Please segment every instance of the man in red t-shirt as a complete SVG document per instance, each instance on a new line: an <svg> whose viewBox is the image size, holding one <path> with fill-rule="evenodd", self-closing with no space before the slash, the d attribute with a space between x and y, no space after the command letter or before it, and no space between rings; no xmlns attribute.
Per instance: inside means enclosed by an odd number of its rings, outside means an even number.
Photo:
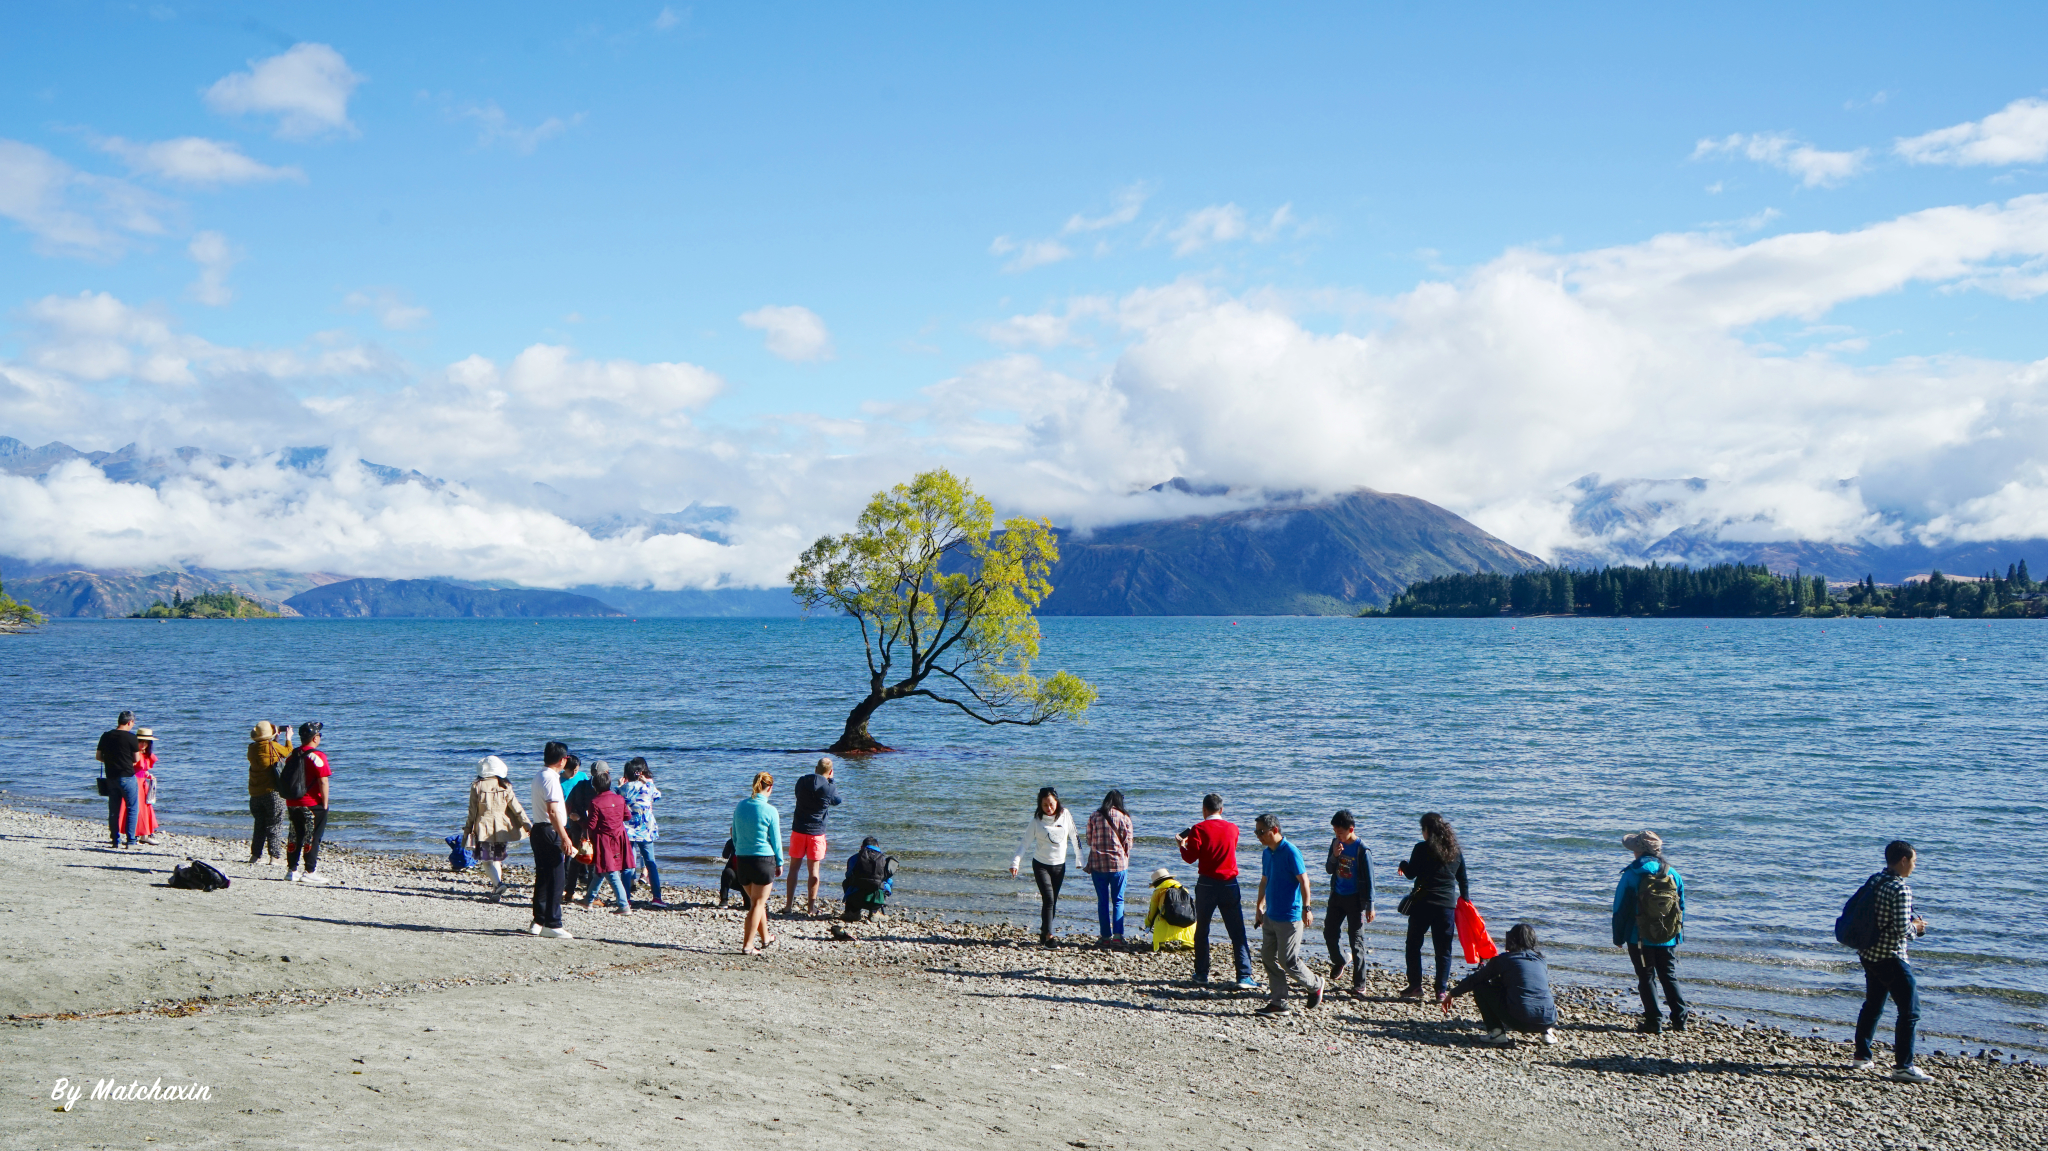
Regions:
<svg viewBox="0 0 2048 1151"><path fill-rule="evenodd" d="M322 724L309 721L298 728L300 744L285 765L287 772L295 767L303 773L304 795L286 801L291 830L286 847L287 881L322 885L328 881L317 872L318 853L328 816L331 794L330 781L331 769L328 757L320 749ZM304 870L299 872L302 854Z"/></svg>
<svg viewBox="0 0 2048 1151"><path fill-rule="evenodd" d="M1203 819L1176 837L1183 861L1198 864L1198 879L1194 890L1196 909L1194 983L1207 983L1210 963L1209 932L1212 915L1220 912L1232 945L1238 987L1257 991L1261 985L1252 978L1250 950L1242 910L1236 855L1240 831L1237 825L1222 818L1223 799L1214 792L1203 798Z"/></svg>

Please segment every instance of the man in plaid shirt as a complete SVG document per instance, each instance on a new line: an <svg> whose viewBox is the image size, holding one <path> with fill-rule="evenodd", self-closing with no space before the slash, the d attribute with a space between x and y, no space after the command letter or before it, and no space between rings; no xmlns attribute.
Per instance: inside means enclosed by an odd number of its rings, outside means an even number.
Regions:
<svg viewBox="0 0 2048 1151"><path fill-rule="evenodd" d="M1860 1070L1872 1065L1871 1042L1888 997L1895 1002L1897 1014L1894 1081L1927 1082L1932 1078L1914 1066L1914 1043L1919 1010L1917 987L1909 958L1909 941L1925 933L1926 921L1912 914L1912 891L1905 881L1915 868L1916 854L1911 844L1901 840L1886 845L1887 868L1873 877L1877 935L1872 945L1858 952L1866 977L1866 998L1858 1018L1852 1066Z"/></svg>

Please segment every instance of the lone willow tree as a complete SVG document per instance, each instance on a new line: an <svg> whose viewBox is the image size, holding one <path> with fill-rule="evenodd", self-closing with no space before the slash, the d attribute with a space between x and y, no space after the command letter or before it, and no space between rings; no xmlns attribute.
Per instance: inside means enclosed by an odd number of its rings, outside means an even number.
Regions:
<svg viewBox="0 0 2048 1151"><path fill-rule="evenodd" d="M1041 635L1033 611L1053 589L1047 577L1059 553L1048 522L1012 517L992 542L993 505L945 469L936 469L874 496L851 533L821 538L802 554L790 576L794 594L807 608L832 607L856 619L863 635L868 675L867 694L852 709L832 752L857 754L889 751L869 733L869 718L888 701L921 696L956 708L985 724L1035 725L1082 716L1098 694L1091 685L1064 670L1041 680L1031 673Z"/></svg>

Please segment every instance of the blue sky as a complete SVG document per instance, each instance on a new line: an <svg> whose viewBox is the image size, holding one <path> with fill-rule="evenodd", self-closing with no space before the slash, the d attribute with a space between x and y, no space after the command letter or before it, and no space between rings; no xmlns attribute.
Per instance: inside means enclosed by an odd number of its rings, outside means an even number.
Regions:
<svg viewBox="0 0 2048 1151"><path fill-rule="evenodd" d="M1190 380L1261 338L1230 326L1231 308L1285 320L1311 360L1348 351L1383 364L1437 283L1471 298L1513 252L1564 262L1547 272L1595 301L1584 269L1671 235L1731 253L1780 235L1848 235L1934 209L2009 204L2048 189L2048 160L1943 162L1897 144L2048 96L2048 8L2016 5L1708 9L1122 6L944 7L48 4L0 14L0 215L1 302L15 317L0 351L21 372L59 373L0 432L103 448L140 436L246 454L252 445L338 437L509 500L517 461L418 445L360 415L381 397L429 387L471 356L504 371L531 346L565 347L581 362L687 366L708 382L673 385L690 433L646 448L710 460L630 493L641 510L739 499L759 478L713 474L736 451L768 471L791 452L870 460L827 480L837 515L901 460L966 460L1019 425L1038 437L981 468L1010 506L1084 519L1152 473L1116 471L1120 455L1233 483L1402 486L1529 539L1557 529L1517 500L1587 471L1646 470L1640 457L1520 446L1520 471L1469 484L1385 453L1499 455L1498 447L1434 448L1434 416L1375 441L1380 465L1291 476L1231 460L1208 431L1068 455L1103 413L1005 401L1109 384L1122 417L1167 395L1202 405ZM1960 269L1908 272L1709 324L1716 347L1739 346L1763 375L1803 364L1808 388L1961 388L1982 411L2038 400L2038 385L2012 375L2046 356L2038 297L2032 224L2014 224L2019 240L1956 256ZM1750 485L1712 515L1810 534L1880 532L1931 520L2035 475L2032 454L1950 478L1954 436L1875 459L1829 460L1795 478L1728 453L1744 436L1721 427L1688 438L1672 469ZM1935 473L1955 480L1952 501L1915 510L1894 496L1820 513L1830 481ZM199 365L183 375L89 367L110 342ZM58 302L103 294L118 302L120 335L52 319ZM1383 384L1330 368L1349 383L1307 405L1307 419L1389 420L1342 406ZM623 491L616 472L587 468L544 477L559 490ZM810 530L788 491L759 510L763 529ZM1669 313L1618 321L1650 339L1697 298ZM1716 387L1635 369L1635 388ZM215 150L169 157L149 146L196 139ZM1260 450L1286 456L1291 432L1275 427ZM1552 369L1602 374L1565 349ZM1806 497L1756 495L1782 481L1812 489ZM1520 387L1476 366L1471 387ZM1191 359L1147 357L1184 336ZM1727 290L1755 300L1777 289L1757 281ZM1617 403L1599 388L1557 402ZM579 452L633 438L592 434ZM1179 291L1170 316L1144 301Z"/></svg>

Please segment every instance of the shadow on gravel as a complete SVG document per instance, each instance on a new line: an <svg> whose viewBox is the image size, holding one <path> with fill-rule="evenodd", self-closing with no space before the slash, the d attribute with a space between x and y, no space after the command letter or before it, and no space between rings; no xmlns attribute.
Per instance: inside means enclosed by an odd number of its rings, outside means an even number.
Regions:
<svg viewBox="0 0 2048 1151"><path fill-rule="evenodd" d="M166 868L141 867L110 864L85 864L74 863L61 865L68 868L90 869L107 871L126 872L141 874L152 874L166 871Z"/></svg>
<svg viewBox="0 0 2048 1151"><path fill-rule="evenodd" d="M1561 1061L1559 1066L1575 1069L1650 1077L1676 1076L1690 1074L1760 1077L1825 1082L1869 1081L1869 1073L1854 1073L1845 1067L1808 1064L1782 1064L1740 1060L1691 1060L1622 1056L1588 1057Z"/></svg>

